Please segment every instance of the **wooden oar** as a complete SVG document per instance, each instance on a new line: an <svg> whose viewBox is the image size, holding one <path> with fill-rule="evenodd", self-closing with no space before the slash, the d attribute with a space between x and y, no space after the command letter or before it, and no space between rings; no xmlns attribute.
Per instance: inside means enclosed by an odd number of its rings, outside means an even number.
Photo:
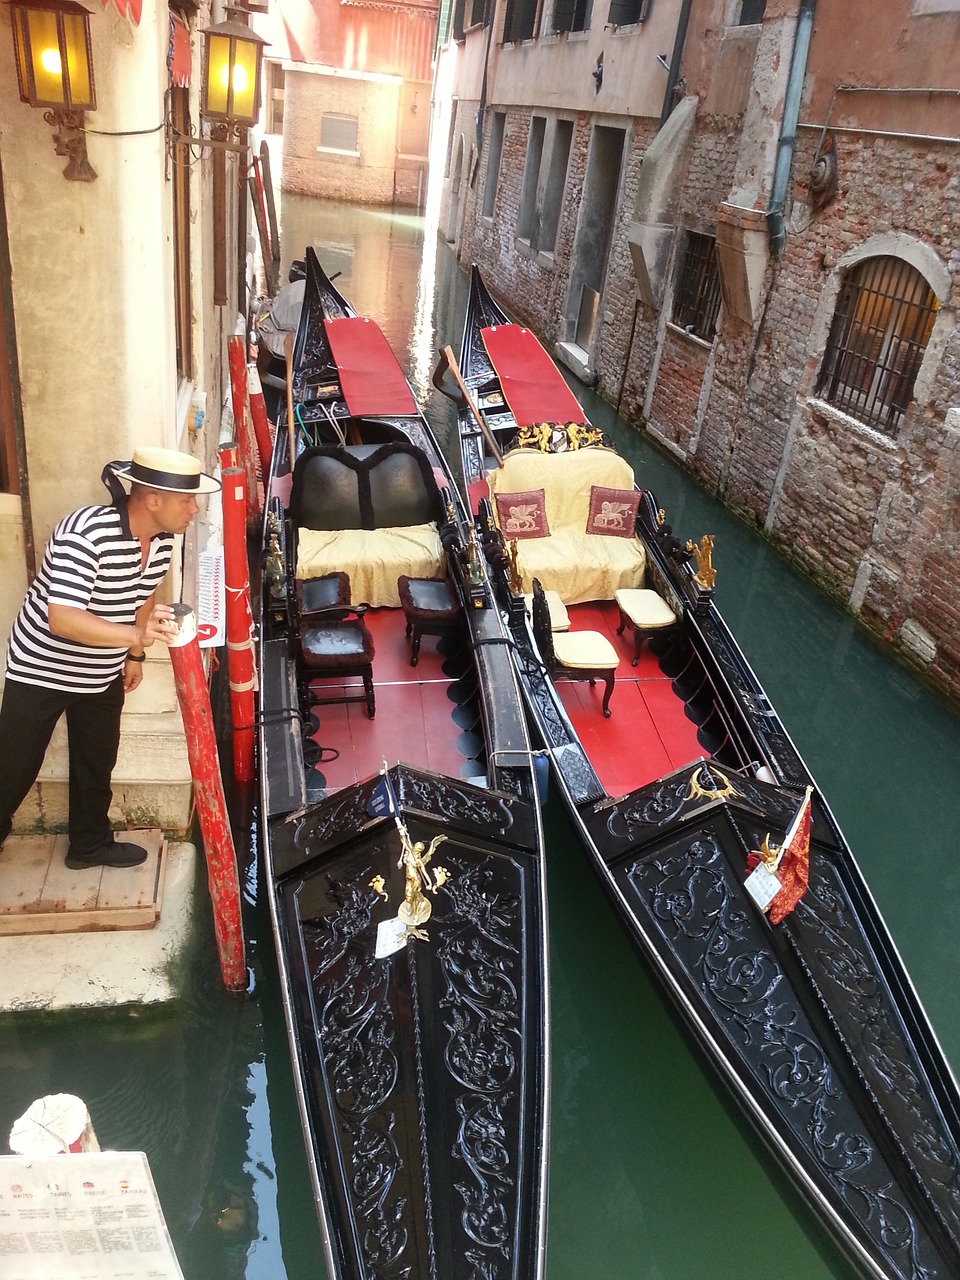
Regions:
<svg viewBox="0 0 960 1280"><path fill-rule="evenodd" d="M494 458L500 467L503 462L503 456L495 440L463 380L457 361L449 345L440 349L441 365L445 364L451 373ZM446 370L438 368L438 373L441 377Z"/></svg>
<svg viewBox="0 0 960 1280"><path fill-rule="evenodd" d="M291 477L296 459L296 434L294 412L292 381L293 351L294 335L288 331L284 339L284 351L286 366L286 392L289 464Z"/></svg>

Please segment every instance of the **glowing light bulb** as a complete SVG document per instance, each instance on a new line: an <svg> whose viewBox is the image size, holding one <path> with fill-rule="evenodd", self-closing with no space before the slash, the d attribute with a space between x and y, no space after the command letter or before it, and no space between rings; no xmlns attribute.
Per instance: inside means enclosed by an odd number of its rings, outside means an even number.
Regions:
<svg viewBox="0 0 960 1280"><path fill-rule="evenodd" d="M62 76L62 66L60 54L58 50L54 48L47 48L42 51L40 55L40 63L44 70L50 75L59 77Z"/></svg>
<svg viewBox="0 0 960 1280"><path fill-rule="evenodd" d="M233 91L235 96L241 96L246 92L249 81L247 72L243 66L236 64L233 69ZM228 86L230 77L230 68L226 63L221 67L219 78L225 90Z"/></svg>

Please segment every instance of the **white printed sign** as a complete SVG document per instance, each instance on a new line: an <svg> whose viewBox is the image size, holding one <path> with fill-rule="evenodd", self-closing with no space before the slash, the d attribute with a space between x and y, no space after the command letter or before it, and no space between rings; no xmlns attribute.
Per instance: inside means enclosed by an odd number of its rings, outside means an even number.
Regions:
<svg viewBox="0 0 960 1280"><path fill-rule="evenodd" d="M225 607L224 566L222 546L199 554L199 589L197 630L200 648L221 646L225 641L224 627Z"/></svg>
<svg viewBox="0 0 960 1280"><path fill-rule="evenodd" d="M161 1210L146 1156L142 1153L91 1152L50 1156L0 1156L0 1274L7 1280L103 1280L184 1280Z"/></svg>
<svg viewBox="0 0 960 1280"><path fill-rule="evenodd" d="M778 877L762 861L746 878L744 884L748 892L761 910L765 910L783 887Z"/></svg>

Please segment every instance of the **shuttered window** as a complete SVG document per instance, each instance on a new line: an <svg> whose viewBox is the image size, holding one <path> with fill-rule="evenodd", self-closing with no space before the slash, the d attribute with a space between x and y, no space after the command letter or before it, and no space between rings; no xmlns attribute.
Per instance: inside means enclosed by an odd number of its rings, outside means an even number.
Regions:
<svg viewBox="0 0 960 1280"><path fill-rule="evenodd" d="M320 147L324 149L351 152L358 152L358 120L356 116L331 113L325 113L321 116L320 129Z"/></svg>
<svg viewBox="0 0 960 1280"><path fill-rule="evenodd" d="M652 0L611 0L608 16L608 23L612 26L623 26L636 24L645 21L649 14Z"/></svg>
<svg viewBox="0 0 960 1280"><path fill-rule="evenodd" d="M555 0L553 21L555 31L562 32L582 31L588 29L592 6L592 0Z"/></svg>
<svg viewBox="0 0 960 1280"><path fill-rule="evenodd" d="M538 30L539 4L538 0L507 0L507 5L504 24L503 42L507 43L531 39L536 35Z"/></svg>
<svg viewBox="0 0 960 1280"><path fill-rule="evenodd" d="M893 435L909 402L940 303L925 278L911 265L896 257L882 256L865 260L851 270L842 286L817 389L817 395L864 423Z"/></svg>

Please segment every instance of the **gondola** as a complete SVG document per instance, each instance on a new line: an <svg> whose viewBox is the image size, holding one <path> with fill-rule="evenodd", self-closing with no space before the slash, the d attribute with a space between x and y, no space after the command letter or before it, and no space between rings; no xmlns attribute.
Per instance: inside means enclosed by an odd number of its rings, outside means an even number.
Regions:
<svg viewBox="0 0 960 1280"><path fill-rule="evenodd" d="M516 664L529 711L578 835L634 940L693 1036L796 1184L862 1275L908 1279L960 1276L960 1095L957 1084L861 872L824 798L715 604L711 540L680 541L651 493L637 489L628 465L591 425L544 349L495 302L474 267L459 366L448 350L433 380L457 401L465 484L480 525L499 603L514 636Z"/></svg>
<svg viewBox="0 0 960 1280"><path fill-rule="evenodd" d="M316 1273L339 1280L385 1277L543 1277L545 1248L549 1030L543 842L533 755L502 619L440 449L376 323L356 316L308 249L306 297L295 345L290 393L294 421L278 420L260 560L259 723L262 864L272 913L294 1077L325 1253Z"/></svg>

